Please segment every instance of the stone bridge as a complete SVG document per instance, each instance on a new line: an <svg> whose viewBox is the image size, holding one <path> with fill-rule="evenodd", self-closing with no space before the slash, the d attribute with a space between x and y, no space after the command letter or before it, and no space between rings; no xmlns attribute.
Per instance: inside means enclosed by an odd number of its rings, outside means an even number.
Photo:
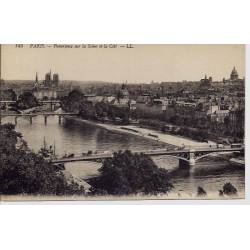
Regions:
<svg viewBox="0 0 250 250"><path fill-rule="evenodd" d="M1 125L1 121L2 117L14 117L15 119L15 124L17 124L17 121L18 117L25 117L29 118L30 124L32 124L32 118L41 115L39 116L44 116L44 123L47 124L47 120L49 116L57 116L59 120L60 125L61 123L62 117L67 116L76 116L79 114L77 113L64 113L46 112L40 112L36 113L22 113L18 114L10 113L0 113L0 123Z"/></svg>

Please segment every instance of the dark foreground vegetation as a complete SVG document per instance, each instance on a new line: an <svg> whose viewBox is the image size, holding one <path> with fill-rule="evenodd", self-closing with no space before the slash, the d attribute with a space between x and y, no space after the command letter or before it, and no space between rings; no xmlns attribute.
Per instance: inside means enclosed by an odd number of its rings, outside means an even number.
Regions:
<svg viewBox="0 0 250 250"><path fill-rule="evenodd" d="M197 196L201 196L199 197L203 196L206 196L207 194L205 190L201 187L199 186L197 189Z"/></svg>
<svg viewBox="0 0 250 250"><path fill-rule="evenodd" d="M157 167L150 157L142 154L132 154L129 150L128 151L115 153L113 159L106 159L100 169L100 176L90 180L90 184L93 186L92 190L93 194L100 194L123 195L135 194L139 193L144 194L151 194L166 193L172 189L173 187L169 180L169 175L167 170Z"/></svg>
<svg viewBox="0 0 250 250"><path fill-rule="evenodd" d="M237 191L238 192L236 188L229 182L227 183L225 183L223 187L223 190L219 190L222 192L220 192L221 194L230 195L237 195Z"/></svg>
<svg viewBox="0 0 250 250"><path fill-rule="evenodd" d="M57 167L44 160L42 157L28 150L27 145L22 139L22 135L14 130L14 125L10 124L3 125L0 125L0 194L7 194L11 195L16 194L26 194L59 195L84 194L84 189L72 180L69 184L62 171Z"/></svg>
<svg viewBox="0 0 250 250"><path fill-rule="evenodd" d="M232 196L236 196L238 192L236 188L229 182L228 182L224 184L222 190L218 190L219 192L219 196L225 196L223 195ZM197 196L202 197L203 195L203 197L207 195L206 191L203 188L199 186L197 189Z"/></svg>

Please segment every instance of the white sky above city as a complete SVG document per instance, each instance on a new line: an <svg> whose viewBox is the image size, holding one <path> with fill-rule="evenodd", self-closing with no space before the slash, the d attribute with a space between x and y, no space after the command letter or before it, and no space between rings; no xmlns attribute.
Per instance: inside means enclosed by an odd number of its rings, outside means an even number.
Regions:
<svg viewBox="0 0 250 250"><path fill-rule="evenodd" d="M214 80L222 80L222 77L229 78L232 69L235 65L241 79L245 76L245 45L133 45L134 49L120 48L53 48L47 48L43 49L35 48L31 48L27 45L22 48L15 48L15 45L2 45L2 78L6 80L33 80L37 71L39 80L45 79L43 75L51 69L52 73L58 73L61 80L71 80L88 81L93 80L102 81L123 82L127 81L132 83L151 82L192 80L197 81L205 76L203 75L212 76Z"/></svg>

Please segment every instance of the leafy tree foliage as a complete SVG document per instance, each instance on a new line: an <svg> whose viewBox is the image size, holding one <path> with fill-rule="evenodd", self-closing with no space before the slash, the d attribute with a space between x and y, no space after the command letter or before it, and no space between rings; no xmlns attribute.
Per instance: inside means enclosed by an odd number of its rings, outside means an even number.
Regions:
<svg viewBox="0 0 250 250"><path fill-rule="evenodd" d="M114 121L115 121L117 117L121 119L123 124L125 124L129 123L129 108L121 107L117 107L111 104L104 102L97 102L96 104L92 104L92 102L89 102L82 92L80 90L74 89L76 90L71 91L68 96L63 98L62 101L62 107L64 111L79 113L80 116L85 119L90 119L94 120L98 119L100 120L104 120L104 118L108 118Z"/></svg>
<svg viewBox="0 0 250 250"><path fill-rule="evenodd" d="M205 190L201 187L199 186L197 189L197 196L206 196L207 194Z"/></svg>
<svg viewBox="0 0 250 250"><path fill-rule="evenodd" d="M24 93L20 95L17 101L17 107L20 109L28 109L33 107L38 106L38 102L37 98L32 94L34 93L28 92L24 92Z"/></svg>
<svg viewBox="0 0 250 250"><path fill-rule="evenodd" d="M203 110L203 104L198 104L197 108L189 107L178 107L174 105L169 105L165 111L161 113L149 111L145 112L141 108L137 108L136 113L137 114L132 116L142 120L148 120L166 123L166 122L180 127L188 127L189 131L186 130L179 133L197 140L209 139L213 140L220 136L236 137L240 139L244 138L244 109L239 110L234 112L236 117L238 126L231 122L229 116L225 117L224 122L219 122L211 120L211 116L207 116L206 111ZM195 129L199 129L203 133L200 135L195 132Z"/></svg>
<svg viewBox="0 0 250 250"><path fill-rule="evenodd" d="M14 130L14 125L10 124L3 125L0 125L0 194L52 194L56 195L71 194L84 194L84 189L74 182L68 183L62 171L48 162L44 160L44 158L32 152L21 149L24 147L17 147L17 144L21 141L22 135Z"/></svg>
<svg viewBox="0 0 250 250"><path fill-rule="evenodd" d="M108 116L110 112L110 108L108 104L109 103L103 102L97 102L95 105L95 107L96 113L98 117L106 117Z"/></svg>
<svg viewBox="0 0 250 250"><path fill-rule="evenodd" d="M72 90L67 96L62 99L62 107L65 111L72 112L79 112L82 108L84 101L85 98L83 93L80 90L76 89L74 90Z"/></svg>
<svg viewBox="0 0 250 250"><path fill-rule="evenodd" d="M150 157L142 154L133 154L128 150L124 152L118 152L114 154L113 158L105 160L100 170L100 176L90 180L90 184L92 185L93 189L92 188L93 193L107 194L118 195L124 195L141 193L148 194L167 193L173 187L169 180L168 170L163 169L157 167Z"/></svg>
<svg viewBox="0 0 250 250"><path fill-rule="evenodd" d="M227 195L236 195L237 193L237 189L229 182L227 183L225 183L223 187L223 193Z"/></svg>
<svg viewBox="0 0 250 250"><path fill-rule="evenodd" d="M16 95L16 94L13 89L8 89L6 90L2 90L0 98L0 100L16 101L17 96Z"/></svg>
<svg viewBox="0 0 250 250"><path fill-rule="evenodd" d="M86 98L82 92L80 90L76 89L70 92L68 96L67 96L62 99L62 109L68 112L80 113L79 114L80 116L86 119L94 119L95 117L95 109L92 103L88 102Z"/></svg>

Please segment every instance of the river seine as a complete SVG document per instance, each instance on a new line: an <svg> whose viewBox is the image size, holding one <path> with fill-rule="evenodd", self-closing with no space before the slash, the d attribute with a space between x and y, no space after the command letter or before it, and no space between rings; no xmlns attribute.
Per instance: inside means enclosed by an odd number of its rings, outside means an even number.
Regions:
<svg viewBox="0 0 250 250"><path fill-rule="evenodd" d="M159 142L132 135L113 132L85 124L69 121L65 121L60 125L57 117L48 117L47 125L44 124L44 119L41 115L33 118L32 125L27 118L18 118L18 122L16 126L16 130L22 133L24 138L28 143L29 147L36 152L43 146L44 137L47 145L53 145L55 142L56 150L56 154L61 156L65 154L73 153L79 155L89 150L114 151L128 149L133 150L154 149L166 147L171 148L171 145L167 145ZM172 178L172 182L174 186L173 192L180 198L195 198L198 186L202 187L206 190L208 197L219 198L218 192L226 182L230 182L239 190L239 197L244 198L245 180L245 173L244 168L231 165L228 161L220 157L206 158L199 162L192 168L190 172L183 172L178 170L178 160L174 158L166 156L160 156L153 159L158 166L175 172ZM98 174L98 169L102 163L84 162L76 162L74 163L66 163L65 168L73 175L84 180ZM10 122L14 123L14 117L7 117L3 119L3 123Z"/></svg>

